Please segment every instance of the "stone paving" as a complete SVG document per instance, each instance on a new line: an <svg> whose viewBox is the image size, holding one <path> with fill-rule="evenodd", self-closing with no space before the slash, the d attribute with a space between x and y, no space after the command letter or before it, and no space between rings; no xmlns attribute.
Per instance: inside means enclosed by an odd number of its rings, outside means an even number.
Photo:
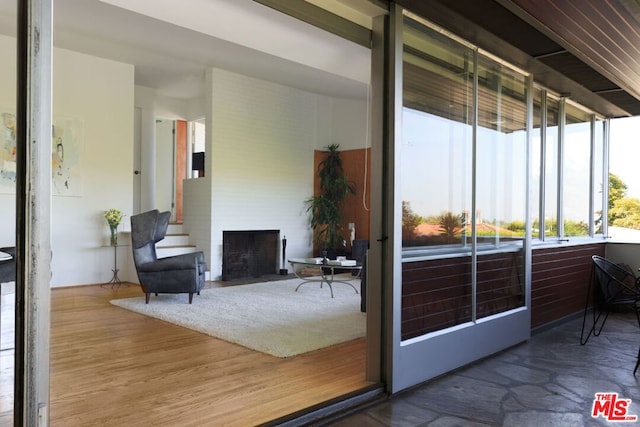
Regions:
<svg viewBox="0 0 640 427"><path fill-rule="evenodd" d="M488 358L394 396L381 403L366 408L329 424L335 426L396 426L400 427L425 426L506 426L510 427L640 425L640 422L613 422L606 419L603 414L595 418L591 415L596 392L618 393L618 399L632 399L627 406L627 415L637 415L640 421L640 369L636 378L633 373L640 343L640 330L634 313L612 313L609 318L601 335L597 337L591 337L585 346L579 345L582 317L535 335L528 341Z"/></svg>

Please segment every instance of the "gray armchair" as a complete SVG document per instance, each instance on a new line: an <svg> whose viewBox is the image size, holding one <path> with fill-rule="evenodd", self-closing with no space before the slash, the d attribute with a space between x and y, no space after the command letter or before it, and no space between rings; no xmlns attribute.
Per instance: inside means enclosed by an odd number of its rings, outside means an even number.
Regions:
<svg viewBox="0 0 640 427"><path fill-rule="evenodd" d="M206 268L203 252L196 252L157 259L155 244L164 238L167 230L170 218L170 212L160 212L155 210L131 216L131 236L134 261L139 280L146 297L146 303L149 303L151 293L157 294L162 293L188 293L191 305L194 293L199 294L203 286Z"/></svg>

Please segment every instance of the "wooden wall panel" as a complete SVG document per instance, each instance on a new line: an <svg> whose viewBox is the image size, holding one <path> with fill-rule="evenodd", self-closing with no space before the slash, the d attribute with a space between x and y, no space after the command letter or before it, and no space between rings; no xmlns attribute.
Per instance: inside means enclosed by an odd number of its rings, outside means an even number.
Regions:
<svg viewBox="0 0 640 427"><path fill-rule="evenodd" d="M175 180L176 191L175 198L175 221L179 223L183 223L183 182L187 177L187 156L188 152L187 145L187 122L183 120L176 120L175 136L176 154L175 163L176 161Z"/></svg>
<svg viewBox="0 0 640 427"><path fill-rule="evenodd" d="M403 340L418 336L469 321L471 317L471 257L458 257L417 262L404 263L402 275L402 298L401 335Z"/></svg>
<svg viewBox="0 0 640 427"><path fill-rule="evenodd" d="M471 257L457 257L451 258L407 263L403 263L402 306L402 319L401 334L403 340L466 322L471 320ZM481 318L517 307L524 304L524 284L521 258L518 253L507 252L478 256L477 317Z"/></svg>
<svg viewBox="0 0 640 427"><path fill-rule="evenodd" d="M636 97L640 99L640 32L637 28L637 23L622 2L612 1L564 1L560 2L553 0L511 0L505 3L508 7L510 3L517 5L520 9L512 9L520 15L537 21L537 26L587 64ZM635 6L630 1L628 7ZM637 5L632 9L637 11Z"/></svg>
<svg viewBox="0 0 640 427"><path fill-rule="evenodd" d="M404 340L468 321L471 313L471 257L460 257L407 263L403 264L401 335ZM584 309L591 272L591 255L604 255L604 244L585 245L535 250L533 254L532 277L532 328L539 327L579 312ZM524 303L523 261L519 253L499 253L478 257L478 318L520 306Z"/></svg>
<svg viewBox="0 0 640 427"><path fill-rule="evenodd" d="M532 328L536 328L584 310L592 266L591 255L597 255L604 256L605 244L587 245L541 249L534 250L532 256Z"/></svg>
<svg viewBox="0 0 640 427"><path fill-rule="evenodd" d="M344 205L344 222L343 226L345 238L349 241L349 236L348 223L354 223L356 234L355 239L360 239L369 240L369 233L370 219L369 215L370 201L370 165L371 167L370 149L357 149L353 150L340 150L344 170L350 182L354 183L356 190L356 194L347 196ZM320 162L326 158L326 151L316 150L314 154L314 194L319 194L320 188L318 175L317 173ZM318 253L320 248L314 248L314 253Z"/></svg>

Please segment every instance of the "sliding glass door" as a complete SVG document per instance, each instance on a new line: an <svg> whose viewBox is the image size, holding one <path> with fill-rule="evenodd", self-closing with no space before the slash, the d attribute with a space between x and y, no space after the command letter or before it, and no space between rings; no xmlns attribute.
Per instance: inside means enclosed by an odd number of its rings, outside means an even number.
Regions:
<svg viewBox="0 0 640 427"><path fill-rule="evenodd" d="M394 33L403 52L396 52L396 66L401 68L402 94L395 93L395 107L401 111L400 129L395 133L394 204L402 216L401 228L396 225L394 263L394 321L401 326L394 328L393 390L401 390L529 338L530 317L527 305L527 176L528 140L527 136L530 77L417 17L405 12L399 17L396 12Z"/></svg>

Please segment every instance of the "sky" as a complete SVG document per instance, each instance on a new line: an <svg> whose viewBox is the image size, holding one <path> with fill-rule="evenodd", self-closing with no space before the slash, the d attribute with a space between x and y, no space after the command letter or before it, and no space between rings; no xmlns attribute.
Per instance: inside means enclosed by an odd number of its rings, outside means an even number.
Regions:
<svg viewBox="0 0 640 427"><path fill-rule="evenodd" d="M611 120L610 146L610 172L621 178L624 183L628 186L627 197L640 199L640 116L635 117L614 119Z"/></svg>
<svg viewBox="0 0 640 427"><path fill-rule="evenodd" d="M410 201L412 210L421 215L436 215L445 210L461 211L469 208L470 194L458 177L466 177L464 170L470 170L470 134L463 125L453 125L445 119L405 108L403 112L403 142L401 171L403 200ZM611 119L610 171L620 177L627 186L627 197L640 198L640 117ZM482 174L495 177L499 182L511 182L508 187L500 188L503 200L479 201L479 206L492 211L491 206L498 207L500 211L484 213L490 215L496 215L506 220L521 219L524 206L522 200L512 200L519 193L513 188L523 188L524 184L519 182L523 177L518 172L523 164L511 169ZM588 181L585 188L579 183L572 183L573 187L584 190L575 195L565 195L568 216L580 220L582 214L588 214ZM588 167L590 153L588 149L569 154L569 168ZM514 163L510 160L494 158L480 164L505 165ZM515 158L522 158L522 152L510 153ZM580 129L588 133L590 127L584 126ZM583 177L584 173L579 171L573 175ZM502 211L511 205L511 212ZM484 150L480 150L479 161ZM479 182L480 189L485 184ZM490 183L485 183L490 187L495 187ZM572 214L571 207L577 211Z"/></svg>

